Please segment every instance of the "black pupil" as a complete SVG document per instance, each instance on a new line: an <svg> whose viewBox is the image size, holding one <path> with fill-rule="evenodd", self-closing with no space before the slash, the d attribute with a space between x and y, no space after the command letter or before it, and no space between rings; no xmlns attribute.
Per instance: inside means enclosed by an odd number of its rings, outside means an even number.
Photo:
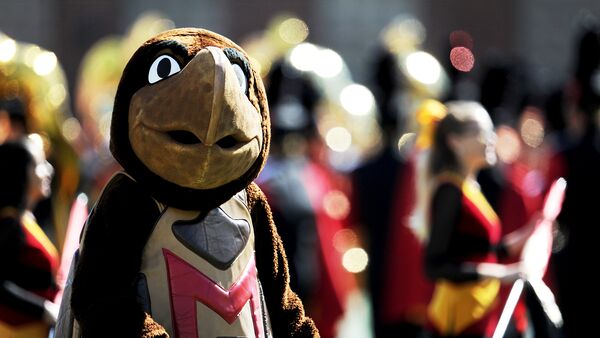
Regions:
<svg viewBox="0 0 600 338"><path fill-rule="evenodd" d="M157 69L157 74L160 78L164 78L169 76L170 75L171 67L171 62L167 59L169 58L163 58L159 63Z"/></svg>

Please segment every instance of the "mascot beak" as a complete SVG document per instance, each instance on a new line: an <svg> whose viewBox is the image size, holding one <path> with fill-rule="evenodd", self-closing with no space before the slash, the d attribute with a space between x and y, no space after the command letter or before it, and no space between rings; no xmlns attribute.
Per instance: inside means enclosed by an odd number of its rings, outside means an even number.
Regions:
<svg viewBox="0 0 600 338"><path fill-rule="evenodd" d="M240 177L248 170L259 156L263 144L262 117L246 95L246 83L241 82L232 64L220 48L208 46L201 50L177 73L151 85L143 87L132 96L129 109L129 137L134 152L150 170L171 182L190 188L207 189L222 185ZM161 156L156 156L157 149L161 149Z"/></svg>
<svg viewBox="0 0 600 338"><path fill-rule="evenodd" d="M170 82L172 92L182 95L177 103L176 110L169 116L183 122L178 124L181 128L172 129L166 132L172 139L183 144L201 143L206 146L218 146L224 149L228 149L245 144L262 133L260 129L260 115L243 92L238 79L229 60L225 55L222 50L216 47L207 47L199 52Z"/></svg>

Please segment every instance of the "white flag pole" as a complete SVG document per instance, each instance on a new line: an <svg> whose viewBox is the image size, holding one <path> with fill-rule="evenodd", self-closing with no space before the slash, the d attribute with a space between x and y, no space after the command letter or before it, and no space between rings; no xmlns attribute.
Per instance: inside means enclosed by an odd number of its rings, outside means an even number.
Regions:
<svg viewBox="0 0 600 338"><path fill-rule="evenodd" d="M510 292L503 310L497 326L492 338L502 338L504 335L521 294L524 287L524 283L523 279L517 279L513 285Z"/></svg>

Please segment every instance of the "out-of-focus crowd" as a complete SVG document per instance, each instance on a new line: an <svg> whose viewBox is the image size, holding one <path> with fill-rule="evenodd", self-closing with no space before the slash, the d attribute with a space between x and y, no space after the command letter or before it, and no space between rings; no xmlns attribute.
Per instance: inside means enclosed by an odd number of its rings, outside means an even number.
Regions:
<svg viewBox="0 0 600 338"><path fill-rule="evenodd" d="M599 236L596 195L600 187L600 25L582 27L576 50L572 50L573 68L569 81L549 92L541 92L525 66L509 59L481 60L473 55L471 35L463 31L451 32L447 59L439 60L422 49L424 28L416 18L404 16L386 26L370 64L372 80L367 86L355 83L341 55L329 48L307 42L309 28L298 17L276 17L267 29L241 43L265 80L272 124L272 142L269 160L257 182L268 196L289 261L291 285L303 301L308 315L314 319L322 337L477 337L492 336L515 281L527 280L529 271L522 265L522 251L535 226L545 218L541 214L550 185L562 176L568 184L558 220L544 219L552 224L548 267L543 276L545 297L531 281L511 314L504 337L584 337L594 333L594 309L600 301L591 272ZM123 67L133 52L147 38L174 25L166 18L150 15L139 19L125 37L99 40L82 61L72 101L59 59L50 51L0 35L0 337L47 337L56 320L62 287L86 217L105 183L120 168L108 151L109 126L115 92ZM475 81L469 73L477 62L482 77ZM557 305L561 312L557 318L551 307Z"/></svg>

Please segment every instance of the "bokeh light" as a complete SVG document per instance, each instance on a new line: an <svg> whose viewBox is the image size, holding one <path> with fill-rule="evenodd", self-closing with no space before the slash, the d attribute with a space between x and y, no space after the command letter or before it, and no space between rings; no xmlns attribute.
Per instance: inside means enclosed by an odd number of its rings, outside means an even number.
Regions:
<svg viewBox="0 0 600 338"><path fill-rule="evenodd" d="M332 167L341 172L349 172L356 168L364 159L364 155L357 146L351 145L346 151L342 152L331 151L328 155L329 162L332 166Z"/></svg>
<svg viewBox="0 0 600 338"><path fill-rule="evenodd" d="M346 195L342 192L338 190L332 190L327 193L324 197L323 201L323 205L325 213L330 217L336 220L343 220L349 215L350 211L350 202Z"/></svg>
<svg viewBox="0 0 600 338"><path fill-rule="evenodd" d="M293 45L298 44L306 40L307 36L308 38L309 30L307 24L303 21L297 18L289 18L282 22L280 26L278 31L280 36L282 40L288 43Z"/></svg>
<svg viewBox="0 0 600 338"><path fill-rule="evenodd" d="M40 134L36 133L32 133L28 135L27 134L27 139L33 143L35 147L37 147L40 149L45 149L45 143L43 138Z"/></svg>
<svg viewBox="0 0 600 338"><path fill-rule="evenodd" d="M314 66L314 70L316 74L322 77L327 78L331 78L336 76L342 72L343 66L343 61L340 55L336 52L330 49L322 49L318 54L318 59Z"/></svg>
<svg viewBox="0 0 600 338"><path fill-rule="evenodd" d="M475 62L475 58L473 54L469 48L463 47L453 47L450 53L450 60L453 67L460 71L465 72L469 72L473 67Z"/></svg>
<svg viewBox="0 0 600 338"><path fill-rule="evenodd" d="M0 62L7 62L11 60L15 55L16 54L17 46L15 40L11 39L5 39L4 41L0 42Z"/></svg>
<svg viewBox="0 0 600 338"><path fill-rule="evenodd" d="M546 182L541 172L537 170L530 170L524 177L521 184L521 188L524 193L529 196L535 197L541 195L545 186Z"/></svg>
<svg viewBox="0 0 600 338"><path fill-rule="evenodd" d="M368 264L368 256L365 250L361 248L351 248L344 253L342 260L342 264L344 268L348 271L352 273L358 273L364 271Z"/></svg>
<svg viewBox="0 0 600 338"><path fill-rule="evenodd" d="M347 151L350 147L352 143L352 137L350 133L346 128L340 127L334 127L327 132L325 138L327 146L334 151L339 152L343 152Z"/></svg>
<svg viewBox="0 0 600 338"><path fill-rule="evenodd" d="M416 80L424 84L429 85L435 84L440 79L442 71L441 66L437 60L430 54L422 51L418 51L408 55L406 59L406 65L408 73Z"/></svg>
<svg viewBox="0 0 600 338"><path fill-rule="evenodd" d="M41 51L40 47L39 47L35 45L30 45L30 46L26 48L22 55L23 55L23 62L28 66L33 67L34 62Z"/></svg>
<svg viewBox="0 0 600 338"><path fill-rule="evenodd" d="M340 94L340 100L343 107L350 113L357 116L362 116L367 115L373 108L375 103L373 95L368 88L362 85L356 84L350 84L343 89Z"/></svg>
<svg viewBox="0 0 600 338"><path fill-rule="evenodd" d="M409 152L413 145L416 137L416 133L405 133L399 138L397 146L400 154L405 154Z"/></svg>
<svg viewBox="0 0 600 338"><path fill-rule="evenodd" d="M314 69L319 53L318 49L315 45L307 43L302 43L293 48L290 54L290 61L292 65L296 68L301 71L310 71Z"/></svg>
<svg viewBox="0 0 600 338"><path fill-rule="evenodd" d="M520 133L524 143L533 148L536 148L540 146L544 140L545 132L544 128L542 124L539 120L531 118L527 118L522 124L520 129Z"/></svg>
<svg viewBox="0 0 600 338"><path fill-rule="evenodd" d="M49 74L56 68L57 64L57 57L53 52L45 51L38 54L35 58L33 62L33 69L35 73L41 76L44 76Z"/></svg>
<svg viewBox="0 0 600 338"><path fill-rule="evenodd" d="M57 84L52 85L47 95L47 98L49 102L53 107L57 108L61 106L65 100L67 96L67 92L65 87L64 85L60 83L55 83Z"/></svg>
<svg viewBox="0 0 600 338"><path fill-rule="evenodd" d="M497 138L496 150L499 158L502 162L510 164L517 160L520 154L521 150L521 145L519 137L516 131L509 127L504 126L498 128L496 132Z"/></svg>
<svg viewBox="0 0 600 338"><path fill-rule="evenodd" d="M401 15L393 20L391 23L386 26L382 32L382 40L389 49L395 52L399 52L413 49L423 43L426 37L426 30L423 24L419 20L414 17L406 15Z"/></svg>
<svg viewBox="0 0 600 338"><path fill-rule="evenodd" d="M349 229L341 229L334 234L333 239L333 244L335 248L338 252L343 253L349 249L358 246L358 236L353 230Z"/></svg>
<svg viewBox="0 0 600 338"><path fill-rule="evenodd" d="M62 133L65 138L69 141L72 142L76 140L79 136L81 131L81 126L79 122L76 118L72 117L70 117L63 122L62 127Z"/></svg>

